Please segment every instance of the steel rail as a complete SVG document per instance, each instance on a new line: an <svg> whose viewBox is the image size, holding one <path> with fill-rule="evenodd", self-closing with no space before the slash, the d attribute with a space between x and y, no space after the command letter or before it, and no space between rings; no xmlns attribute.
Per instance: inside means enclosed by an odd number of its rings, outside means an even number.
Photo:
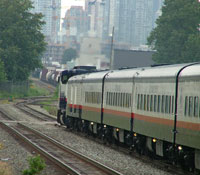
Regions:
<svg viewBox="0 0 200 175"><path fill-rule="evenodd" d="M76 157L76 160L78 157L78 162L80 167L86 166L87 168L83 168L87 170L84 170L76 167L77 162L76 161L73 165L73 161L69 163L69 164L59 160L57 157L53 156L43 149L40 150L42 153L47 155L51 157L52 161L56 161L54 163L58 164L57 165L61 164L62 169L63 167L70 170L70 173L78 175L85 174L92 174L88 172L87 172L88 167L91 167L89 168L90 170L92 165L92 169L95 171L94 174L98 174L115 175L122 175L122 174L102 164L83 155L77 152L66 146L51 138L44 134L43 134L32 128L30 128L22 124L18 124L18 126L23 127L23 130L31 131L33 133L43 139L47 140L52 143L57 147L65 152L67 152L67 154L70 154L72 158ZM36 149L40 149L36 144L31 142L29 139L25 138L25 139L36 147L38 148ZM12 128L17 131L14 131L17 132L18 132L20 136L23 137L21 133L19 133L16 129ZM82 166L82 162L88 162L83 164ZM75 168L70 167L73 166L76 165ZM77 169L79 170L76 170Z"/></svg>

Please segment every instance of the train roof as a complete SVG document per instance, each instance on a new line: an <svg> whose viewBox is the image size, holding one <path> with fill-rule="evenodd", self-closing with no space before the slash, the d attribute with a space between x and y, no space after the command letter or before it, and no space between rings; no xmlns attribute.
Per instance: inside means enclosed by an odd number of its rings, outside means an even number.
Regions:
<svg viewBox="0 0 200 175"><path fill-rule="evenodd" d="M160 66L149 68L143 68L137 73L136 78L155 78L170 77L168 78L172 77L176 77L176 76L180 69L189 64L175 64L177 65L172 65Z"/></svg>
<svg viewBox="0 0 200 175"><path fill-rule="evenodd" d="M135 74L141 70L141 68L132 68L130 69L114 70L110 71L107 76L106 78L107 80L114 79L118 79L122 78L121 79L125 78L129 79L127 78L133 78Z"/></svg>
<svg viewBox="0 0 200 175"><path fill-rule="evenodd" d="M197 63L197 64L187 67L181 72L180 77L187 77L196 76L200 76L200 63Z"/></svg>
<svg viewBox="0 0 200 175"><path fill-rule="evenodd" d="M74 76L69 79L69 81L73 81L82 80L83 79L85 81L99 80L103 80L102 79L106 73L110 72L108 71L99 71L101 72L96 72L84 74Z"/></svg>
<svg viewBox="0 0 200 175"><path fill-rule="evenodd" d="M184 64L166 65L151 67L134 68L128 69L117 70L94 72L95 73L90 73L79 75L74 76L70 78L70 81L81 80L83 79L84 81L101 80L107 73L106 80L113 79L134 78L132 77L139 78L172 78L174 77L175 78L178 73L184 66L189 66L185 68L183 69L180 75L180 77L191 76L195 76L200 75L200 63L188 63ZM192 65L190 66L187 65Z"/></svg>

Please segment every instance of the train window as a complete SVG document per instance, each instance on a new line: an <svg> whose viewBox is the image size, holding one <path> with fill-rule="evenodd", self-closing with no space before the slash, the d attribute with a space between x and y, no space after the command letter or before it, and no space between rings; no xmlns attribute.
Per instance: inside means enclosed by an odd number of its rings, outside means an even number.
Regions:
<svg viewBox="0 0 200 175"><path fill-rule="evenodd" d="M118 104L118 93L115 93L115 106L119 105Z"/></svg>
<svg viewBox="0 0 200 175"><path fill-rule="evenodd" d="M174 96L172 96L171 103L171 112L173 115L174 111Z"/></svg>
<svg viewBox="0 0 200 175"><path fill-rule="evenodd" d="M73 102L73 88L71 88L71 105Z"/></svg>
<svg viewBox="0 0 200 175"><path fill-rule="evenodd" d="M113 101L112 105L113 104L114 107L115 105L115 93L113 91L112 95Z"/></svg>
<svg viewBox="0 0 200 175"><path fill-rule="evenodd" d="M165 100L165 96L163 95L162 94L161 107L161 112L164 113Z"/></svg>
<svg viewBox="0 0 200 175"><path fill-rule="evenodd" d="M193 116L193 97L191 95L189 98L189 103L188 112L189 116Z"/></svg>
<svg viewBox="0 0 200 175"><path fill-rule="evenodd" d="M154 112L156 112L157 101L157 97L158 96L154 95L154 106L153 104L154 108Z"/></svg>
<svg viewBox="0 0 200 175"><path fill-rule="evenodd" d="M123 107L124 99L124 93L121 93L121 107Z"/></svg>
<svg viewBox="0 0 200 175"><path fill-rule="evenodd" d="M124 93L124 107L127 108L128 107L127 102L127 93Z"/></svg>
<svg viewBox="0 0 200 175"><path fill-rule="evenodd" d="M118 93L116 93L116 101L115 106L118 106Z"/></svg>
<svg viewBox="0 0 200 175"><path fill-rule="evenodd" d="M124 93L124 104L123 104L126 109L128 107L127 102L127 93Z"/></svg>
<svg viewBox="0 0 200 175"><path fill-rule="evenodd" d="M126 106L128 109L130 105L129 104L129 95L130 94L126 93Z"/></svg>
<svg viewBox="0 0 200 175"><path fill-rule="evenodd" d="M101 91L100 93L99 91L99 103L101 103L102 95Z"/></svg>
<svg viewBox="0 0 200 175"><path fill-rule="evenodd" d="M153 111L153 95L151 95L150 98L150 111Z"/></svg>
<svg viewBox="0 0 200 175"><path fill-rule="evenodd" d="M171 96L169 96L169 115L171 112Z"/></svg>
<svg viewBox="0 0 200 175"><path fill-rule="evenodd" d="M109 92L109 105L111 106L112 105L111 92Z"/></svg>
<svg viewBox="0 0 200 175"><path fill-rule="evenodd" d="M139 109L140 99L140 94L138 94L137 99L137 109Z"/></svg>
<svg viewBox="0 0 200 175"><path fill-rule="evenodd" d="M150 103L149 99L149 95L147 95L147 111L149 111L149 103Z"/></svg>
<svg viewBox="0 0 200 175"><path fill-rule="evenodd" d="M143 107L143 94L141 94L140 103L140 108L142 111Z"/></svg>
<svg viewBox="0 0 200 175"><path fill-rule="evenodd" d="M108 105L108 91L106 94L106 105Z"/></svg>
<svg viewBox="0 0 200 175"><path fill-rule="evenodd" d="M116 93L113 93L113 106L115 106L116 100Z"/></svg>
<svg viewBox="0 0 200 175"><path fill-rule="evenodd" d="M144 95L144 96L143 109L146 110L146 95Z"/></svg>
<svg viewBox="0 0 200 175"><path fill-rule="evenodd" d="M131 107L131 106L132 102L131 104L132 100L132 96L133 95L129 94L129 105L127 106Z"/></svg>
<svg viewBox="0 0 200 175"><path fill-rule="evenodd" d="M110 103L112 103L109 105L113 106L113 92L110 93L111 99Z"/></svg>
<svg viewBox="0 0 200 175"><path fill-rule="evenodd" d="M119 106L122 107L122 93L118 93L121 95L119 95L120 99L120 103Z"/></svg>
<svg viewBox="0 0 200 175"><path fill-rule="evenodd" d="M116 93L116 106L118 106L118 93Z"/></svg>
<svg viewBox="0 0 200 175"><path fill-rule="evenodd" d="M131 98L131 94L128 94L128 98L127 103L128 101L128 107L132 106L131 105L131 101L132 99Z"/></svg>
<svg viewBox="0 0 200 175"><path fill-rule="evenodd" d="M111 93L109 91L109 105L111 105Z"/></svg>
<svg viewBox="0 0 200 175"><path fill-rule="evenodd" d="M92 104L93 103L95 103L95 97L96 93L94 92L92 92L93 96Z"/></svg>
<svg viewBox="0 0 200 175"><path fill-rule="evenodd" d="M97 101L97 92L94 92L94 99L93 103L95 103L96 105Z"/></svg>
<svg viewBox="0 0 200 175"><path fill-rule="evenodd" d="M122 93L122 103L121 107L124 107L124 93Z"/></svg>
<svg viewBox="0 0 200 175"><path fill-rule="evenodd" d="M169 97L167 96L165 96L165 113L169 113Z"/></svg>
<svg viewBox="0 0 200 175"><path fill-rule="evenodd" d="M110 93L108 91L108 105L110 105L110 98L109 97Z"/></svg>
<svg viewBox="0 0 200 175"><path fill-rule="evenodd" d="M188 97L186 95L185 99L185 103L184 114L186 117L188 114Z"/></svg>
<svg viewBox="0 0 200 175"><path fill-rule="evenodd" d="M158 95L158 99L157 108L157 112L160 112L160 104L161 98L160 100L160 95Z"/></svg>
<svg viewBox="0 0 200 175"><path fill-rule="evenodd" d="M111 99L110 101L111 97L110 92L108 92L108 105L110 105Z"/></svg>
<svg viewBox="0 0 200 175"><path fill-rule="evenodd" d="M120 93L117 94L119 94L118 97L119 98L121 99L119 100L118 101L118 106L120 106L122 99L120 97Z"/></svg>
<svg viewBox="0 0 200 175"><path fill-rule="evenodd" d="M199 97L195 96L194 99L194 116L197 117L198 117L198 113L199 109L198 110L199 106Z"/></svg>

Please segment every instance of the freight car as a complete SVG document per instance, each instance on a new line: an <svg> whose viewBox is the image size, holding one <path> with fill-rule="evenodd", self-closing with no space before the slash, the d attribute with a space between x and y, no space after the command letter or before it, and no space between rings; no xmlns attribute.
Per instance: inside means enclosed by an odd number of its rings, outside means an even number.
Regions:
<svg viewBox="0 0 200 175"><path fill-rule="evenodd" d="M54 86L57 86L58 84L58 77L59 77L61 72L65 70L63 69L57 69L54 67L51 67L47 68L43 68L40 72L39 79L44 82L48 83Z"/></svg>
<svg viewBox="0 0 200 175"><path fill-rule="evenodd" d="M141 154L147 151L154 155L163 157L177 164L177 162L191 170L195 169L200 171L200 89L200 63L193 63L189 64L185 64L128 69L99 72L73 76L67 80L65 94L68 101L67 105L66 114L63 119L66 126L71 128L95 135L109 142L115 141L130 146L131 149L135 149Z"/></svg>

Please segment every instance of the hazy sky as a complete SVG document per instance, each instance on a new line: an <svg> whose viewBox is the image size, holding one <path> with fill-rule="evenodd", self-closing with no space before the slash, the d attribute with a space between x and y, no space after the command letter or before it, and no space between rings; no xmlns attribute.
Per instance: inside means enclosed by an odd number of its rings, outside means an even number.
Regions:
<svg viewBox="0 0 200 175"><path fill-rule="evenodd" d="M61 13L61 17L63 18L67 9L69 9L72 5L83 6L84 6L84 4L85 0L61 0L61 4L62 8Z"/></svg>

